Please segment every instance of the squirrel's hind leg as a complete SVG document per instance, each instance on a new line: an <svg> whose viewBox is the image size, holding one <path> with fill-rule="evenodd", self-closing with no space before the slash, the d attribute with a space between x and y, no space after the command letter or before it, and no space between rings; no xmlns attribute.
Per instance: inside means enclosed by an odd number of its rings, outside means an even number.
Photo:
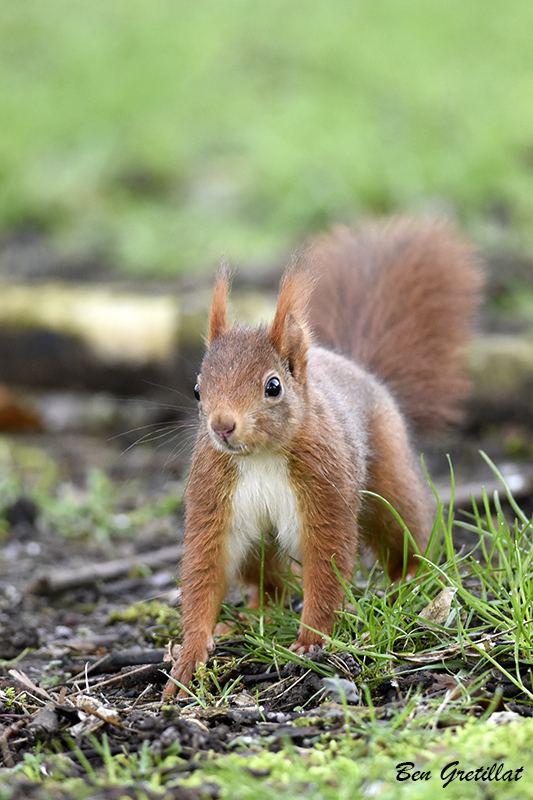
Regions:
<svg viewBox="0 0 533 800"><path fill-rule="evenodd" d="M289 597L288 586L284 578L287 572L286 568L275 544L272 544L265 548L263 554L254 554L247 562L242 572L243 583L251 589L248 607L253 610L270 607L281 602L287 604Z"/></svg>
<svg viewBox="0 0 533 800"><path fill-rule="evenodd" d="M431 531L431 498L429 490L417 467L405 426L399 412L391 409L389 413L378 415L373 419L371 427L371 443L372 453L369 469L367 488L389 502L401 518L413 537L416 547L406 537L402 526L381 499L366 496L361 514L361 538L383 565L392 581L414 576L421 563L417 553L425 554Z"/></svg>
<svg viewBox="0 0 533 800"><path fill-rule="evenodd" d="M276 547L273 545L265 549L263 556L256 554L250 555L241 572L242 582L249 591L249 597L246 608L252 611L263 610L267 613L275 605L281 602L287 605L289 598L288 586L283 577L286 572L282 559L279 554ZM240 623L248 624L251 620L246 610L238 614L234 624L226 622L218 622L214 630L214 636L232 633Z"/></svg>

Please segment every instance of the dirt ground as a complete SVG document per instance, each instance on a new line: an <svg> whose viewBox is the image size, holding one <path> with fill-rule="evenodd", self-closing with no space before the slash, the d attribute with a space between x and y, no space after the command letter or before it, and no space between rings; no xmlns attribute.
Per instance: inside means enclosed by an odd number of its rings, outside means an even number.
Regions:
<svg viewBox="0 0 533 800"><path fill-rule="evenodd" d="M124 531L131 509L182 491L187 449L181 440L129 447L139 436L118 437L69 431L63 433L20 435L5 441L18 448L42 448L60 471L64 497L82 497L90 470L98 466L120 489L120 505L114 511L112 531L71 535L53 528L42 508L21 493L3 510L4 536L0 544L0 755L3 767L15 766L40 743L66 755L72 775L85 774L84 759L95 766L103 760L92 736L106 732L111 753L140 751L145 742L153 752L168 753L179 741L183 760L175 771L190 772L197 768L199 757L255 743L276 749L289 737L298 747L310 747L327 729L331 736L342 735L345 713L323 680L303 662L278 669L250 659L233 666L245 650L237 638L216 651L222 665L220 683L243 676L238 688L221 707L185 709L186 701L161 705L161 692L170 663L164 661L169 620L161 620L160 604L174 606L177 595L175 577L183 540L182 507L153 518L139 518L133 529ZM445 494L448 483L446 452L453 452L458 482L457 493L467 497L471 487L495 480L477 453L481 444L492 456L503 458L501 435L484 441L465 431L453 434L427 454L428 468ZM444 694L450 686L449 670L432 668L406 671L384 681L373 699L385 719L402 701L410 687L417 686L424 695ZM513 697L514 687L496 670L484 690L486 700L503 687L507 705L526 715L533 715L533 707ZM527 514L533 511L530 460L511 460L507 468L523 478L520 501ZM316 658L334 660L337 673L351 683L360 669L351 655L319 653ZM293 726L304 705L307 724ZM25 793L38 798L38 788L27 784ZM183 790L179 797L197 796ZM362 719L368 710L358 705ZM113 797L112 789L101 797Z"/></svg>

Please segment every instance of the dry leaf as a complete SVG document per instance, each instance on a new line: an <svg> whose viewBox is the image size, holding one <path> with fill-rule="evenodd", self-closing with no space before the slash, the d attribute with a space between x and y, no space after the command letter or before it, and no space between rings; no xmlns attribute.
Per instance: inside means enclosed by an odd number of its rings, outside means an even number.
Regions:
<svg viewBox="0 0 533 800"><path fill-rule="evenodd" d="M39 698L49 700L47 701L52 701L51 696L43 689L35 685L25 673L17 669L10 669L9 674L16 680L25 686L31 693Z"/></svg>
<svg viewBox="0 0 533 800"><path fill-rule="evenodd" d="M456 593L456 588L444 587L439 593L419 614L418 616L430 622L441 625L445 623L450 613L453 598Z"/></svg>
<svg viewBox="0 0 533 800"><path fill-rule="evenodd" d="M37 431L41 429L41 421L37 413L20 399L14 391L3 384L0 384L0 430L5 431Z"/></svg>
<svg viewBox="0 0 533 800"><path fill-rule="evenodd" d="M119 727L123 727L120 721L119 713L116 709L102 706L96 699L86 695L79 695L75 697L75 704L77 708L85 712L94 716L103 721Z"/></svg>
<svg viewBox="0 0 533 800"><path fill-rule="evenodd" d="M163 662L172 662L173 665L177 662L181 648L180 644L175 643L173 639L169 639L166 644L164 653Z"/></svg>

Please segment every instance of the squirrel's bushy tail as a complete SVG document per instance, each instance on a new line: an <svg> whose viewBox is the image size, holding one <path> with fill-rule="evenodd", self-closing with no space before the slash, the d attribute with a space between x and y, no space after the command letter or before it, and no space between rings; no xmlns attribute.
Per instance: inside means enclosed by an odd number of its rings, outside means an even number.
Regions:
<svg viewBox="0 0 533 800"><path fill-rule="evenodd" d="M329 237L318 240L308 253L318 278L309 303L309 319L316 342L350 357L382 380L392 391L416 433L434 432L458 417L458 405L468 389L468 381L462 373L462 350L470 337L483 283L483 273L480 262L470 247L450 232L446 226L434 221L405 218L399 218L388 222L367 221L352 229L338 226Z"/></svg>

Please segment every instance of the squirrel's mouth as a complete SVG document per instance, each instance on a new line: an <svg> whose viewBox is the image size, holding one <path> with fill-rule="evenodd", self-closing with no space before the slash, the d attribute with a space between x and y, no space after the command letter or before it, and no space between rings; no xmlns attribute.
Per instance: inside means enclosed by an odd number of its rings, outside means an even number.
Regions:
<svg viewBox="0 0 533 800"><path fill-rule="evenodd" d="M251 451L247 446L241 443L235 443L219 437L212 433L210 433L211 440L217 450L223 453L229 453L235 455L244 455Z"/></svg>

